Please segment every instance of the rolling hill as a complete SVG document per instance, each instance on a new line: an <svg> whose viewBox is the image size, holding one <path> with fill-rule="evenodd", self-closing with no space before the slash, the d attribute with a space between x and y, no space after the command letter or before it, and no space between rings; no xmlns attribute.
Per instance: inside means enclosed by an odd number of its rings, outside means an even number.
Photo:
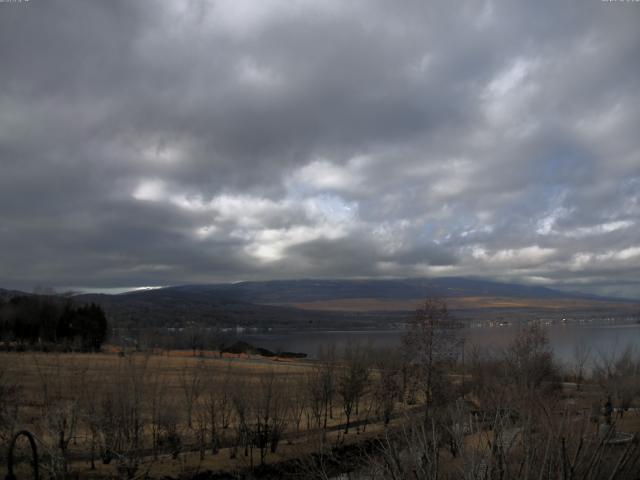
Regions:
<svg viewBox="0 0 640 480"><path fill-rule="evenodd" d="M491 297L548 299L613 300L619 300L578 293L567 293L545 287L495 282L487 280L453 277L434 279L366 280L283 280L256 282L244 282L222 285L202 285L170 287L173 291L187 292L191 295L210 294L261 304L309 302L329 300L361 298L390 299L407 299L424 298L428 296L449 298L466 297Z"/></svg>
<svg viewBox="0 0 640 480"><path fill-rule="evenodd" d="M115 295L97 294L81 294L74 297L77 302L95 302L103 307L114 324L124 326L174 326L191 324L229 326L239 325L278 328L372 328L404 322L421 300L427 297L445 297L452 312L461 319L500 319L564 317L613 316L635 315L639 310L636 302L577 293L567 293L544 287L497 282L472 278L438 278L434 279L361 280L282 280L205 285L182 285L158 289L133 291ZM0 291L0 297L8 297L17 292Z"/></svg>

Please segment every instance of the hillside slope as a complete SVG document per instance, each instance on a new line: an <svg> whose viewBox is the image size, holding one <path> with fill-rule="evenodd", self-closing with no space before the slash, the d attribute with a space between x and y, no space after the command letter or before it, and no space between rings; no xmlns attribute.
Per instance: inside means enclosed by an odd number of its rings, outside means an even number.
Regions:
<svg viewBox="0 0 640 480"><path fill-rule="evenodd" d="M544 287L504 283L472 278L439 278L435 279L362 280L285 280L206 285L183 285L150 290L139 290L116 295L98 294L81 294L74 297L74 301L84 303L95 302L104 308L114 326L182 326L192 324L234 327L238 325L271 328L373 328L393 325L404 321L425 297L443 297L447 299L451 311L461 319L508 319L541 318L572 316L577 318L634 315L640 310L635 302L576 293L566 293ZM8 298L20 292L0 291L0 297Z"/></svg>

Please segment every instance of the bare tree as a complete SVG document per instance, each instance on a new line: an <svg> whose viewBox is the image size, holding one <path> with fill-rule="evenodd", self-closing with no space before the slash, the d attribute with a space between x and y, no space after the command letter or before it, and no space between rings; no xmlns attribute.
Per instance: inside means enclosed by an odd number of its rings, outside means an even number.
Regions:
<svg viewBox="0 0 640 480"><path fill-rule="evenodd" d="M340 396L346 420L344 433L347 434L349 430L351 417L354 410L357 412L369 378L369 371L366 353L362 347L353 344L346 347L344 353L343 365L340 366L338 373L337 391Z"/></svg>
<svg viewBox="0 0 640 480"><path fill-rule="evenodd" d="M179 410L174 402L169 401L165 404L165 408L159 412L158 423L159 438L158 443L168 451L173 459L177 459L182 451L183 444L180 426L180 419Z"/></svg>
<svg viewBox="0 0 640 480"><path fill-rule="evenodd" d="M253 444L251 436L250 416L251 415L249 401L251 395L247 381L239 380L233 383L233 387L231 393L231 399L236 420L235 424L236 436L235 443L233 447L230 451L231 458L235 458L239 447L244 448L244 456L250 456L251 462L251 466L253 466Z"/></svg>
<svg viewBox="0 0 640 480"><path fill-rule="evenodd" d="M375 409L377 414L381 415L385 426L388 425L395 409L396 402L401 396L401 381L402 359L393 351L384 351L377 354L377 359L374 364L377 371L377 375L372 397L376 404Z"/></svg>
<svg viewBox="0 0 640 480"><path fill-rule="evenodd" d="M475 397L481 406L490 406L495 409L498 406L510 405L511 399L513 397L511 384L513 381L512 373L509 363L505 359L504 352L497 352L491 349L482 349L474 346L468 355L467 370L470 376L469 387L473 397Z"/></svg>
<svg viewBox="0 0 640 480"><path fill-rule="evenodd" d="M336 388L335 382L336 370L336 361L333 355L326 355L321 361L316 364L306 377L306 386L308 394L308 401L311 414L315 421L317 427L326 430L328 423L328 419L332 417L332 407L334 392Z"/></svg>
<svg viewBox="0 0 640 480"><path fill-rule="evenodd" d="M328 418L333 419L333 404L335 389L335 372L337 363L335 346L331 345L320 349L319 355L321 375L320 379L321 381L322 398L324 405L323 409L324 413L324 418L323 427L326 431L328 420Z"/></svg>
<svg viewBox="0 0 640 480"><path fill-rule="evenodd" d="M218 390L219 386L215 380L215 376L210 374L208 378L209 384L205 389L204 399L205 403L205 408L208 415L209 439L209 444L212 455L216 455L219 450L220 441L219 436L219 431L220 427L219 422L219 415L220 393ZM224 391L223 395L227 393Z"/></svg>
<svg viewBox="0 0 640 480"><path fill-rule="evenodd" d="M302 419L304 414L309 408L308 396L305 383L305 377L295 377L290 380L286 390L289 392L290 404L290 416L292 423L295 427L295 433L299 435Z"/></svg>
<svg viewBox="0 0 640 480"><path fill-rule="evenodd" d="M159 449L161 437L161 416L164 411L168 409L167 400L167 386L166 379L163 373L157 371L150 374L147 384L149 413L150 417L150 424L152 448L154 460L158 458Z"/></svg>
<svg viewBox="0 0 640 480"><path fill-rule="evenodd" d="M415 312L408 325L407 332L403 339L403 346L405 350L408 373L416 379L423 394L427 415L431 405L442 399L448 386L448 382L444 374L445 367L455 361L459 354L460 348L460 342L458 336L459 324L449 314L446 302L442 299L427 298Z"/></svg>
<svg viewBox="0 0 640 480"><path fill-rule="evenodd" d="M310 420L313 418L316 427L320 429L325 404L323 400L323 381L320 368L314 367L305 375L305 387L308 400L307 421L307 429L310 429Z"/></svg>
<svg viewBox="0 0 640 480"><path fill-rule="evenodd" d="M594 369L594 376L602 387L614 400L618 407L618 412L621 418L629 408L636 397L640 396L640 358L631 346L628 346L618 354L614 353L607 355L601 354Z"/></svg>
<svg viewBox="0 0 640 480"><path fill-rule="evenodd" d="M148 356L136 355L130 355L120 360L111 377L112 388L106 391L101 403L100 414L100 428L103 439L103 462L108 463L116 458L118 471L121 477L130 479L135 477L144 460L144 434L147 418L144 413L145 397L145 380L148 374Z"/></svg>
<svg viewBox="0 0 640 480"><path fill-rule="evenodd" d="M544 381L556 380L558 376L558 369L555 363L547 334L543 327L536 323L532 323L521 327L516 337L506 350L506 358L511 370L511 378L513 379L519 398L529 398L538 393Z"/></svg>
<svg viewBox="0 0 640 480"><path fill-rule="evenodd" d="M591 357L591 347L587 345L584 341L581 341L575 345L574 344L573 352L572 371L574 379L576 383L576 389L580 392L580 387L584 380L585 372L588 363Z"/></svg>
<svg viewBox="0 0 640 480"><path fill-rule="evenodd" d="M95 462L98 449L100 434L100 400L104 394L104 379L97 376L86 376L85 382L80 389L80 410L79 415L85 427L89 430L90 442L89 452L90 456L90 466L91 470L96 470Z"/></svg>
<svg viewBox="0 0 640 480"><path fill-rule="evenodd" d="M208 434L212 429L210 422L212 418L209 409L209 403L207 398L200 397L200 398L196 403L194 410L195 423L193 428L196 438L200 460L204 460L207 446L207 440Z"/></svg>
<svg viewBox="0 0 640 480"><path fill-rule="evenodd" d="M86 376L86 367L68 359L64 364L60 354L49 357L46 363L41 361L40 356L34 355L33 360L36 369L41 390L42 408L42 423L46 431L44 446L48 453L49 467L53 476L66 478L70 475L69 464L69 448L71 441L75 440L80 417L81 398Z"/></svg>
<svg viewBox="0 0 640 480"><path fill-rule="evenodd" d="M202 393L204 370L204 363L200 360L194 367L185 362L180 374L180 385L182 390L185 409L187 417L187 426L192 429L192 419L194 406Z"/></svg>
<svg viewBox="0 0 640 480"><path fill-rule="evenodd" d="M258 448L260 456L260 463L263 465L268 451L275 453L280 439L286 425L287 411L287 404L284 394L283 383L278 378L273 371L260 375L249 403L250 418L249 431L254 446Z"/></svg>
<svg viewBox="0 0 640 480"><path fill-rule="evenodd" d="M212 454L217 454L220 446L224 439L224 434L230 425L232 410L232 393L231 389L233 378L233 373L229 364L223 373L212 367L208 370L206 383L204 391L204 400L205 408L208 413L209 443Z"/></svg>
<svg viewBox="0 0 640 480"><path fill-rule="evenodd" d="M369 463L376 465L376 471L380 472L378 478L399 480L417 479L434 480L440 478L441 472L441 458L439 450L439 437L434 420L430 418L429 422L406 422L397 433L385 430L383 438L379 441L377 455L371 458Z"/></svg>
<svg viewBox="0 0 640 480"><path fill-rule="evenodd" d="M19 416L20 406L20 395L21 387L17 382L10 378L7 368L3 365L0 369L0 445L4 446L8 445L10 440L15 432ZM4 449L0 449L0 455L4 458Z"/></svg>

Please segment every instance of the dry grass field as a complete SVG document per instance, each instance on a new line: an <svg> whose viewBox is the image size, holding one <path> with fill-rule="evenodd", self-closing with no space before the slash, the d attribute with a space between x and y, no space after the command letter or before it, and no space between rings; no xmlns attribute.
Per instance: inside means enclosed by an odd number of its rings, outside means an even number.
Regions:
<svg viewBox="0 0 640 480"><path fill-rule="evenodd" d="M343 431L346 417L334 396L325 429L318 428L318 423L325 420L312 411L306 391L315 368L312 362L265 358L245 355L221 355L211 352L195 357L188 351L172 351L164 354L150 353L122 354L107 348L111 353L84 354L20 353L0 353L1 384L17 387L14 431L24 428L36 434L42 454L60 456L59 437L69 438L66 450L70 470L84 477L117 476L117 461L104 465L99 459L99 436L104 442L110 431L100 423L107 405L126 399L124 409L139 409L134 414L140 423L140 451L137 470L147 472L151 477L178 476L204 470L237 471L260 463L259 451L252 447L245 452L240 444L239 411L246 408L249 425L261 415L281 416L282 438L276 452L266 452L265 464L304 456L316 450L319 445L343 445L361 441L382 428L381 424L375 425L372 394L362 399L359 410L350 417L354 425L346 436ZM180 436L179 454L174 456L165 438L173 432ZM217 422L217 453L211 454L211 422ZM263 410L267 394L272 405ZM161 437L165 439L158 447L154 447ZM211 418L211 408L218 409Z"/></svg>
<svg viewBox="0 0 640 480"><path fill-rule="evenodd" d="M558 310L565 311L590 309L615 311L622 310L637 311L637 305L581 299L554 299L528 298L492 297L472 296L474 297L453 297L446 299L450 309L503 309L523 308L545 310ZM391 299L369 298L351 298L347 299L339 299L281 304L277 305L288 306L306 310L356 312L385 311L393 312L404 311L415 311L425 299Z"/></svg>

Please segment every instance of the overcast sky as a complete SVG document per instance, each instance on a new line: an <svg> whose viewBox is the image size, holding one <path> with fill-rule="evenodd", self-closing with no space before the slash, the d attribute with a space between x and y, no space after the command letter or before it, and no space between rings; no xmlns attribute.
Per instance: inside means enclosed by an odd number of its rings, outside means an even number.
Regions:
<svg viewBox="0 0 640 480"><path fill-rule="evenodd" d="M357 1L345 0L89 1L31 0L0 5L0 287L30 289L38 285L98 289L278 278L326 278L448 276L475 276L640 298L640 2L566 1Z"/></svg>

